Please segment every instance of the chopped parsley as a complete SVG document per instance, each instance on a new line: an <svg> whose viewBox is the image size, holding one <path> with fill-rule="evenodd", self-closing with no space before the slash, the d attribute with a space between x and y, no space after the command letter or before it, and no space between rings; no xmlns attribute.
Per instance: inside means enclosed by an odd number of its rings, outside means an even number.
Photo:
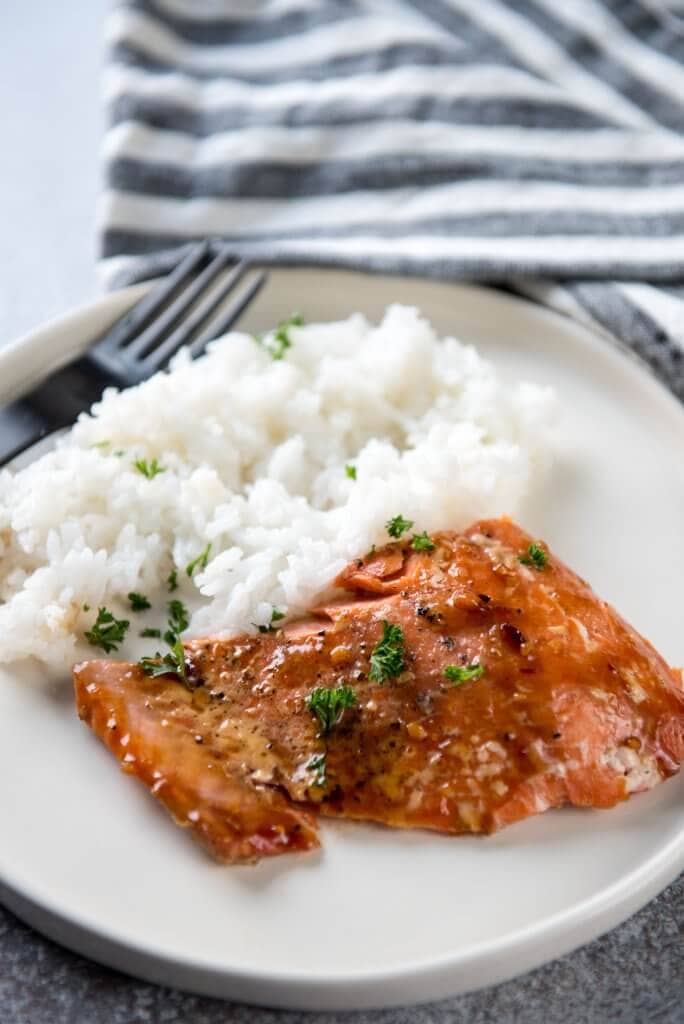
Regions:
<svg viewBox="0 0 684 1024"><path fill-rule="evenodd" d="M103 449L111 445L111 441L107 439L101 441L92 443L89 448Z"/></svg>
<svg viewBox="0 0 684 1024"><path fill-rule="evenodd" d="M166 655L162 655L158 651L154 657L143 657L138 664L148 676L156 677L167 674L177 675L187 685L187 673L183 646L181 640L177 638Z"/></svg>
<svg viewBox="0 0 684 1024"><path fill-rule="evenodd" d="M209 559L212 547L211 541L209 542L200 554L188 563L185 570L188 577L192 577L195 571L198 567L202 570L206 569Z"/></svg>
<svg viewBox="0 0 684 1024"><path fill-rule="evenodd" d="M312 756L306 764L307 769L314 774L314 784L323 788L327 783L326 772L326 753L320 753Z"/></svg>
<svg viewBox="0 0 684 1024"><path fill-rule="evenodd" d="M468 681L479 679L484 673L484 667L478 663L472 663L467 666L449 665L444 670L444 676L451 682L456 685L460 685Z"/></svg>
<svg viewBox="0 0 684 1024"><path fill-rule="evenodd" d="M169 574L166 581L167 585L168 592L173 592L178 589L178 576L177 569L173 568Z"/></svg>
<svg viewBox="0 0 684 1024"><path fill-rule="evenodd" d="M355 481L357 478L357 470L355 465L351 464L345 464L345 470L346 476L350 479Z"/></svg>
<svg viewBox="0 0 684 1024"><path fill-rule="evenodd" d="M531 567L541 572L545 567L548 561L548 555L545 549L537 542L531 542L524 554L519 556L519 561L523 564Z"/></svg>
<svg viewBox="0 0 684 1024"><path fill-rule="evenodd" d="M84 635L89 644L99 647L107 653L117 650L119 646L123 641L130 624L128 620L118 619L104 607L100 607L95 622L90 630L86 631Z"/></svg>
<svg viewBox="0 0 684 1024"><path fill-rule="evenodd" d="M163 637L171 647L179 635L188 628L189 622L189 617L187 609L180 600L173 599L168 604L168 628Z"/></svg>
<svg viewBox="0 0 684 1024"><path fill-rule="evenodd" d="M412 549L418 552L423 552L430 553L435 550L436 545L425 531L423 533L414 535L411 541L411 545Z"/></svg>
<svg viewBox="0 0 684 1024"><path fill-rule="evenodd" d="M119 449L121 450L117 450L113 453L115 457L122 457L126 454L125 450Z"/></svg>
<svg viewBox="0 0 684 1024"><path fill-rule="evenodd" d="M148 479L152 480L158 475L165 472L166 468L160 465L156 457L148 462L146 459L141 458L135 460L134 465L139 472Z"/></svg>
<svg viewBox="0 0 684 1024"><path fill-rule="evenodd" d="M131 606L132 611L139 612L150 609L152 607L150 602L146 596L135 592L130 592L127 596Z"/></svg>
<svg viewBox="0 0 684 1024"><path fill-rule="evenodd" d="M261 624L257 626L260 633L264 634L274 631L274 623L285 618L285 614L274 607L272 610L271 617L269 624Z"/></svg>
<svg viewBox="0 0 684 1024"><path fill-rule="evenodd" d="M389 520L385 524L387 532L392 538L398 539L408 530L414 525L413 521L405 519L400 513Z"/></svg>
<svg viewBox="0 0 684 1024"><path fill-rule="evenodd" d="M161 630L157 628L148 627L140 631L139 635L143 638L161 638Z"/></svg>
<svg viewBox="0 0 684 1024"><path fill-rule="evenodd" d="M284 357L285 353L292 345L289 331L292 327L301 326L305 323L302 314L296 313L289 318L280 322L274 332L264 338L257 339L262 346L266 349L274 360L280 360Z"/></svg>
<svg viewBox="0 0 684 1024"><path fill-rule="evenodd" d="M88 612L89 611L91 606L89 604L85 603L82 605L82 609L84 612Z"/></svg>
<svg viewBox="0 0 684 1024"><path fill-rule="evenodd" d="M327 688L317 687L309 695L307 699L307 705L310 711L319 721L321 728L321 734L325 736L339 723L345 710L356 706L357 698L354 689L347 685L341 685L334 688Z"/></svg>
<svg viewBox="0 0 684 1024"><path fill-rule="evenodd" d="M405 669L405 640L402 628L383 619L383 634L381 639L372 651L370 658L370 670L368 676L369 680L383 684L387 680L399 676Z"/></svg>

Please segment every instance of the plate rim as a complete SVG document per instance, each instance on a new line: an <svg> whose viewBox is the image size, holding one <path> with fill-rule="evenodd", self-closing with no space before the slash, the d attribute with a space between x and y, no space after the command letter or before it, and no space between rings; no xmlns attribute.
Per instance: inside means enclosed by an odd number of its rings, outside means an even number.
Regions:
<svg viewBox="0 0 684 1024"><path fill-rule="evenodd" d="M548 957L534 958L534 949L541 940L557 940L552 959L564 955L619 924L670 884L684 867L684 821L679 832L626 875L570 908L555 912L545 919L510 932L495 940L484 940L462 952L400 962L396 967L331 974L263 970L250 966L232 968L201 958L178 957L157 951L151 943L132 941L60 904L59 899L44 897L0 867L0 901L33 927L80 954L133 975L162 984L172 984L162 970L197 973L197 980L186 984L181 978L180 987L208 995L247 999L265 1005L307 1009L367 1009L408 1004L412 999L377 994L385 986L399 982L409 987L419 979L436 984L437 995L419 998L424 1002L450 994L448 979L458 972L475 969L493 958L516 960L500 971L489 972L488 979L458 990L467 991L492 985L546 962ZM478 294L498 303L502 312L512 306L540 323L599 345L615 359L629 365L631 373L679 418L684 432L684 406L648 364L632 350L599 331L522 296L512 295L480 283L432 279L411 275L370 274L345 268L300 266L269 269L271 274L330 274L392 282L399 292L402 282L427 283L452 291ZM70 326L77 330L97 318L119 315L141 295L141 284L98 297L42 324L19 339L30 358L31 346ZM277 1003L260 1001L251 991L256 983L278 990ZM355 988L354 998L334 996L329 990ZM105 950L99 956L87 945L95 937ZM145 972L136 971L135 958L146 958ZM212 981L229 981L231 993L215 986ZM299 991L292 1001L285 991L306 989L310 997Z"/></svg>

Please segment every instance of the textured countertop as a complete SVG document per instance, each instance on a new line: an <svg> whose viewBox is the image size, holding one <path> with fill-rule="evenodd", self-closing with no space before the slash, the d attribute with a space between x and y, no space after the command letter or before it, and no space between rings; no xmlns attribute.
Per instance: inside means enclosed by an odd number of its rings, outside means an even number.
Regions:
<svg viewBox="0 0 684 1024"><path fill-rule="evenodd" d="M137 982L82 959L43 939L0 907L0 1024L245 1024L292 1024L319 1020L395 1024L672 1024L684 1022L684 878L680 878L667 892L619 928L581 950L517 980L478 993L425 1007L360 1014L311 1015L254 1009L209 1000ZM3 59L0 63L0 120L3 136L0 170L0 273L0 345L97 294L94 266L95 211L99 185L98 153L102 123L99 94L101 20L109 0L91 0L82 4L59 4L41 0L31 4L3 4L0 16Z"/></svg>

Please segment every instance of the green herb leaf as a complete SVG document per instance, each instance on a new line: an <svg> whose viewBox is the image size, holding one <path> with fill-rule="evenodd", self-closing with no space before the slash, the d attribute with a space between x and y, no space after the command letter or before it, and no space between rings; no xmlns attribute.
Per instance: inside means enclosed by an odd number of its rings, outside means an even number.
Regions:
<svg viewBox="0 0 684 1024"><path fill-rule="evenodd" d="M148 627L140 631L139 636L143 638L161 638L161 630L157 628Z"/></svg>
<svg viewBox="0 0 684 1024"><path fill-rule="evenodd" d="M393 538L398 539L408 530L414 525L413 521L405 519L402 515L399 514L391 519L385 524L388 534Z"/></svg>
<svg viewBox="0 0 684 1024"><path fill-rule="evenodd" d="M319 720L322 735L327 735L340 721L345 709L354 707L357 703L357 698L354 689L346 684L330 689L318 687L313 690L307 698L307 705L310 711Z"/></svg>
<svg viewBox="0 0 684 1024"><path fill-rule="evenodd" d="M120 449L118 450L117 450L113 453L115 457L122 457L126 454L125 450Z"/></svg>
<svg viewBox="0 0 684 1024"><path fill-rule="evenodd" d="M286 351L291 347L292 343L289 332L292 327L304 325L304 319L301 314L295 313L289 318L279 323L272 335L261 340L262 345L268 350L274 360L279 360L283 358Z"/></svg>
<svg viewBox="0 0 684 1024"><path fill-rule="evenodd" d="M165 472L166 468L160 465L156 457L149 462L142 458L135 460L134 465L139 472L148 479L152 480L158 475Z"/></svg>
<svg viewBox="0 0 684 1024"><path fill-rule="evenodd" d="M314 774L314 785L322 787L327 785L326 770L326 753L320 753L312 756L306 764L306 769Z"/></svg>
<svg viewBox="0 0 684 1024"><path fill-rule="evenodd" d="M169 652L163 657L158 651L153 658L147 657L142 658L138 664L146 674L155 677L167 674L177 675L187 686L187 673L183 646L180 639L176 639Z"/></svg>
<svg viewBox="0 0 684 1024"><path fill-rule="evenodd" d="M531 542L525 554L519 556L519 561L523 564L532 567L538 571L542 571L548 563L548 555L545 549L537 542Z"/></svg>
<svg viewBox="0 0 684 1024"><path fill-rule="evenodd" d="M85 603L82 605L82 609L84 612L88 612L89 611L91 606L89 604Z"/></svg>
<svg viewBox="0 0 684 1024"><path fill-rule="evenodd" d="M91 629L85 632L85 638L92 646L99 647L107 653L117 650L119 646L123 641L130 624L128 620L119 620L104 607L100 607L96 619Z"/></svg>
<svg viewBox="0 0 684 1024"><path fill-rule="evenodd" d="M127 596L130 603L132 611L137 612L143 611L152 608L151 604L145 595L131 591Z"/></svg>
<svg viewBox="0 0 684 1024"><path fill-rule="evenodd" d="M189 625L189 614L187 609L180 600L172 599L168 604L169 627L178 635L187 629Z"/></svg>
<svg viewBox="0 0 684 1024"><path fill-rule="evenodd" d="M345 472L347 477L355 481L357 478L357 469L355 465L351 464L345 464Z"/></svg>
<svg viewBox="0 0 684 1024"><path fill-rule="evenodd" d="M101 441L90 444L90 448L103 449L111 445L111 441L107 439Z"/></svg>
<svg viewBox="0 0 684 1024"><path fill-rule="evenodd" d="M211 541L209 542L201 553L188 563L185 570L188 577L192 577L195 571L198 567L202 570L206 569L209 559L212 547Z"/></svg>
<svg viewBox="0 0 684 1024"><path fill-rule="evenodd" d="M272 610L270 622L268 625L261 624L257 626L259 632L263 634L275 631L272 624L285 618L285 614L274 607Z"/></svg>
<svg viewBox="0 0 684 1024"><path fill-rule="evenodd" d="M436 545L425 531L421 534L414 535L411 541L411 545L412 549L418 552L423 552L430 553L435 550Z"/></svg>
<svg viewBox="0 0 684 1024"><path fill-rule="evenodd" d="M370 670L368 676L369 680L383 684L386 680L399 676L405 669L405 640L402 628L383 619L383 634L381 639L372 651L370 658Z"/></svg>
<svg viewBox="0 0 684 1024"><path fill-rule="evenodd" d="M456 685L460 685L468 681L479 679L484 673L484 667L478 663L472 663L467 666L449 665L444 670L444 675L448 680Z"/></svg>
<svg viewBox="0 0 684 1024"><path fill-rule="evenodd" d="M169 574L166 581L168 591L173 592L178 589L178 578L177 569L173 568Z"/></svg>

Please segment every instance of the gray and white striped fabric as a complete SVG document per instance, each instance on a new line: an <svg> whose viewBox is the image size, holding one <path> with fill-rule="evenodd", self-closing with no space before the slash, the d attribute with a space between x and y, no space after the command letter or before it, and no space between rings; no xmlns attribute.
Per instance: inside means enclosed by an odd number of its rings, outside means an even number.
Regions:
<svg viewBox="0 0 684 1024"><path fill-rule="evenodd" d="M106 189L101 202L102 270L110 286L153 275L178 260L179 247L194 239L219 235L240 255L270 262L322 263L498 282L592 325L641 353L682 399L684 391L684 0L180 0L130 0L113 6L106 25L108 52L105 86L110 125L105 141Z"/></svg>

